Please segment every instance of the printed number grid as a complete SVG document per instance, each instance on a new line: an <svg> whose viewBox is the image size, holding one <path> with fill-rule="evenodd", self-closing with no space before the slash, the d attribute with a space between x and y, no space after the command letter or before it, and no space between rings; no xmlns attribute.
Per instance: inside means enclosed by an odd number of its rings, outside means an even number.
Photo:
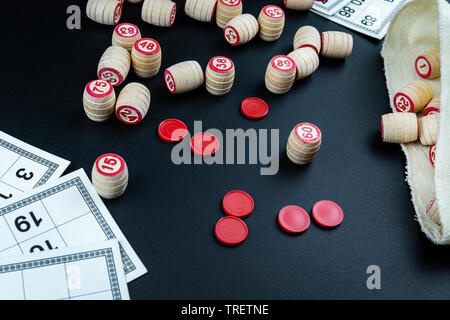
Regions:
<svg viewBox="0 0 450 320"><path fill-rule="evenodd" d="M341 1L333 0L335 1L322 1L324 2L316 1L314 3L314 7L312 8L320 8L328 11L332 11L334 9L339 5L341 5Z"/></svg>
<svg viewBox="0 0 450 320"><path fill-rule="evenodd" d="M335 15L336 18L354 26L371 32L379 33L392 20L393 16L396 12L396 10L391 11L388 7L394 6L396 7L405 0L352 0L340 9ZM387 16L386 13L390 13Z"/></svg>
<svg viewBox="0 0 450 320"><path fill-rule="evenodd" d="M96 299L109 298L115 300L120 300L122 299L112 248L106 248L96 250L66 255L44 259L33 260L0 266L0 287L9 288L3 294L2 299L59 299L63 300L80 299L87 299L91 298ZM96 271L105 269L108 271L107 278L100 276ZM91 281L92 275L96 276L96 281ZM49 296L42 296L46 294L52 294ZM50 286L52 290L47 290Z"/></svg>
<svg viewBox="0 0 450 320"><path fill-rule="evenodd" d="M0 147L4 148L0 162L0 182L1 188L0 192L5 192L1 195L3 199L11 198L16 190L21 192L40 186L46 183L60 165L38 156L23 149L0 138Z"/></svg>
<svg viewBox="0 0 450 320"><path fill-rule="evenodd" d="M76 177L61 184L4 207L0 208L0 256L7 256L16 254L36 252L103 241L116 238L114 234L79 177ZM122 261L124 266L125 274L134 271L136 267L120 244L119 245ZM62 202L66 208L64 212L60 210Z"/></svg>

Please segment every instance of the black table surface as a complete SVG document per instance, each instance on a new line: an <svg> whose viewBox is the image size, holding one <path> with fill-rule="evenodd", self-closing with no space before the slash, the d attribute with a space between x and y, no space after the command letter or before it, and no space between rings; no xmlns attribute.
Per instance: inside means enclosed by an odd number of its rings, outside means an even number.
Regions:
<svg viewBox="0 0 450 320"><path fill-rule="evenodd" d="M13 136L71 161L68 172L83 167L89 175L94 161L99 155L108 152L118 153L126 159L130 172L128 191L119 199L105 202L123 232L150 272L128 285L132 299L320 299L449 298L450 254L449 248L433 246L423 235L416 221L405 176L405 158L398 145L382 144L380 136L380 115L390 111L380 51L382 42L348 30L311 12L286 11L286 25L282 38L270 44L257 38L243 46L233 47L225 42L221 30L213 23L202 23L187 17L183 11L184 1L179 1L176 21L172 28L155 27L143 22L140 16L141 4L125 4L123 21L137 24L143 36L155 38L161 44L163 55L162 70L177 62L194 59L204 67L213 55L229 56L236 64L236 80L232 91L224 97L213 97L203 87L187 94L171 95L165 86L162 71L153 79L139 79L131 70L126 82L138 81L148 86L152 96L150 110L143 122L136 126L127 126L114 117L103 124L92 122L83 114L82 93L87 82L96 78L97 64L102 53L110 45L113 27L91 22L85 15L85 1L60 0L45 3L8 1L3 3L2 87L0 129ZM164 142L157 136L157 127L162 120L174 117L183 120L192 132L194 120L202 120L204 128L280 129L280 168L277 175L260 176L260 165L174 165L171 160L172 145ZM270 94L264 87L265 68L273 55L290 53L295 32L301 25L313 25L322 31L333 30L350 32L354 38L354 53L345 60L322 60L319 68L311 77L297 82L287 95ZM231 248L223 246L214 238L213 227L222 216L221 199L229 190L241 189L250 193L255 201L255 211L245 220L249 229L248 238L241 246ZM279 228L276 221L278 211L287 204L300 205L309 211L315 202L324 199L333 200L342 206L345 216L342 226L327 231L313 223L303 235L289 236ZM318 156L310 166L299 167L289 162L284 151L288 135L295 124L305 121L320 126L324 139ZM268 116L258 121L251 121L240 114L240 102L249 95L265 99L271 107ZM66 7L76 3L82 7L81 31L66 28ZM381 290L368 290L366 285L368 265L378 265L381 269ZM257 16L263 6L274 1L244 0L244 11Z"/></svg>

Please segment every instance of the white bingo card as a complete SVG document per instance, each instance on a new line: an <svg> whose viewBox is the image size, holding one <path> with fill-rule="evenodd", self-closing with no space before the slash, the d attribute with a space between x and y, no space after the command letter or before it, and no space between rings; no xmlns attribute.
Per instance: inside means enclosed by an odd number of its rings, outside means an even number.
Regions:
<svg viewBox="0 0 450 320"><path fill-rule="evenodd" d="M408 0L350 0L342 3L339 9L331 16L313 9L312 11L330 20L354 30L378 39L382 39L386 33L389 25L395 14Z"/></svg>
<svg viewBox="0 0 450 320"><path fill-rule="evenodd" d="M338 11L346 1L342 0L327 0L323 1L314 1L313 5L313 9L316 11L329 15L331 15Z"/></svg>
<svg viewBox="0 0 450 320"><path fill-rule="evenodd" d="M80 169L53 182L19 195L0 204L0 257L31 253L98 242L118 238L121 256L127 281L129 282L146 273L146 269L132 248L107 209L93 188L83 169Z"/></svg>
<svg viewBox="0 0 450 320"><path fill-rule="evenodd" d="M23 192L45 184L45 183L61 176L65 169L69 166L70 162L27 144L5 133L0 131L0 203L3 201Z"/></svg>
<svg viewBox="0 0 450 320"><path fill-rule="evenodd" d="M0 260L0 300L129 300L129 294L122 266L118 244L117 240L110 240L97 244L81 247L61 249L34 254L21 255Z"/></svg>

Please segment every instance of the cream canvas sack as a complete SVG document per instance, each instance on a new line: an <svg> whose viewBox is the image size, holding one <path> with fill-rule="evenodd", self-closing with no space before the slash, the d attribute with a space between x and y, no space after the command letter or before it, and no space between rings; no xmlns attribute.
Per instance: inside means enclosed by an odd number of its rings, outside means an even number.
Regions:
<svg viewBox="0 0 450 320"><path fill-rule="evenodd" d="M429 50L440 48L441 60L441 77L437 79L427 80L433 90L434 96L441 96L441 105L439 133L436 149L435 168L433 168L429 160L429 146L422 146L419 141L401 145L406 157L406 173L417 218L423 232L436 244L450 244L450 5L444 0L417 0L409 3L400 10L392 21L383 46L382 55L384 62L387 86L391 103L391 108L396 112L392 102L395 92L408 83L421 78L415 73L414 62L417 56ZM429 202L435 198L441 223L441 227L431 219L426 213Z"/></svg>

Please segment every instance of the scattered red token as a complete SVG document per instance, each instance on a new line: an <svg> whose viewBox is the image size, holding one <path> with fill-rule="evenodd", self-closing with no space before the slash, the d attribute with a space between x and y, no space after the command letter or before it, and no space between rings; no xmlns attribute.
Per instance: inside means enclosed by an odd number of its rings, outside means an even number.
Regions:
<svg viewBox="0 0 450 320"><path fill-rule="evenodd" d="M205 132L201 132L194 135L191 139L190 143L191 149L195 154L203 156L207 156L215 154L219 150L220 144L218 139L213 135L209 133Z"/></svg>
<svg viewBox="0 0 450 320"><path fill-rule="evenodd" d="M268 104L263 100L255 97L251 97L244 99L241 105L241 111L244 116L250 119L260 119L266 116L269 110Z"/></svg>
<svg viewBox="0 0 450 320"><path fill-rule="evenodd" d="M248 230L247 226L244 221L236 217L230 216L222 218L216 224L214 232L216 237L218 241L225 245L232 246L237 245L241 243L246 239L248 234Z"/></svg>
<svg viewBox="0 0 450 320"><path fill-rule="evenodd" d="M243 191L239 190L234 190L229 192L225 195L223 199L222 204L223 209L228 215L238 217L245 217L251 214L254 208L254 201L252 197L247 193Z"/></svg>
<svg viewBox="0 0 450 320"><path fill-rule="evenodd" d="M176 119L166 119L160 123L158 129L158 133L161 139L167 142L178 142L184 139L188 132L187 127L183 121Z"/></svg>
<svg viewBox="0 0 450 320"><path fill-rule="evenodd" d="M330 228L338 226L343 220L344 215L343 211L339 205L331 201L327 200L318 201L314 206L312 210L312 215L317 224L323 227Z"/></svg>
<svg viewBox="0 0 450 320"><path fill-rule="evenodd" d="M295 234L303 232L310 226L310 218L307 212L302 208L294 205L290 205L281 209L278 215L278 222L281 228L286 232Z"/></svg>

